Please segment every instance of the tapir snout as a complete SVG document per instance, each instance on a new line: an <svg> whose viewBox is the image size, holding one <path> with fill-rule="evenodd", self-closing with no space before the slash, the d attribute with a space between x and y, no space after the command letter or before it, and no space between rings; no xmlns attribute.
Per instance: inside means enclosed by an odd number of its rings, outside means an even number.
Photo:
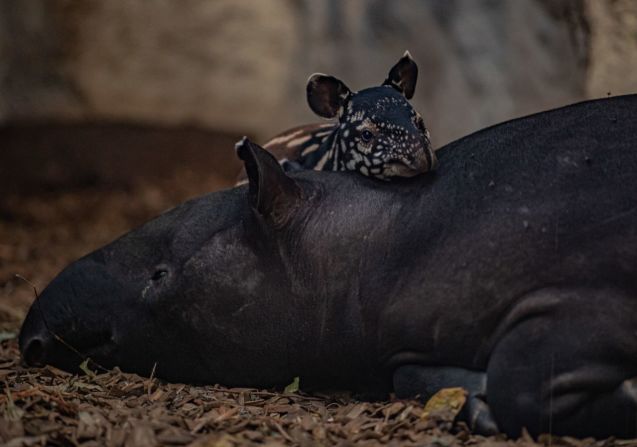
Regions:
<svg viewBox="0 0 637 447"><path fill-rule="evenodd" d="M413 151L413 155L408 158L402 165L407 169L407 172L396 173L400 176L411 177L423 173L435 170L438 164L436 155L432 146L428 139L420 138L420 141L414 145L417 148Z"/></svg>
<svg viewBox="0 0 637 447"><path fill-rule="evenodd" d="M28 365L39 366L50 364L68 370L76 371L85 357L90 356L94 359L112 354L114 333L112 325L113 316L109 310L121 291L119 284L100 263L87 259L69 267L56 278L36 300L29 312L22 327L19 338L19 346L23 358ZM93 312L86 312L87 305L92 308ZM90 290L81 287L90 285ZM94 293L100 291L99 296Z"/></svg>
<svg viewBox="0 0 637 447"><path fill-rule="evenodd" d="M422 138L421 140L413 144L412 154L402 155L394 161L386 162L384 168L383 175L386 177L413 177L420 174L431 171L436 169L438 162L433 148L428 140Z"/></svg>

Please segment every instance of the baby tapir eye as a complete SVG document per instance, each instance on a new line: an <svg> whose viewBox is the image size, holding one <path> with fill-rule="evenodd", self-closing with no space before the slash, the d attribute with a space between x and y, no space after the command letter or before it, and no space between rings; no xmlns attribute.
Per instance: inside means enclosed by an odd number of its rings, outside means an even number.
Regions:
<svg viewBox="0 0 637 447"><path fill-rule="evenodd" d="M153 274L151 277L151 280L155 281L159 280L167 275L168 273L167 269L163 268L158 268Z"/></svg>
<svg viewBox="0 0 637 447"><path fill-rule="evenodd" d="M368 130L364 130L361 134L361 139L365 142L369 142L373 139L373 135L374 136L372 132Z"/></svg>

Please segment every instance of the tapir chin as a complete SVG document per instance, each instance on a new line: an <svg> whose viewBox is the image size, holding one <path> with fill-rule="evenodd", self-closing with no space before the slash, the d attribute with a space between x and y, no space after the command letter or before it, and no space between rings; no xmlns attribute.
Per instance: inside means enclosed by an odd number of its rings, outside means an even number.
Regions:
<svg viewBox="0 0 637 447"><path fill-rule="evenodd" d="M68 266L47 287L33 305L23 325L19 341L23 359L30 365L50 364L74 371L85 356L102 365L147 375L154 369L164 380L236 386L281 387L298 375L303 388L426 397L441 387L462 386L470 392L465 416L476 430L489 433L499 430L515 437L525 426L530 432L602 437L637 436L637 95L587 102L507 122L453 142L440 150L438 172L389 184L350 173L302 172L286 175L271 155L247 140L238 145L238 155L245 163L250 185L217 192L186 202Z"/></svg>

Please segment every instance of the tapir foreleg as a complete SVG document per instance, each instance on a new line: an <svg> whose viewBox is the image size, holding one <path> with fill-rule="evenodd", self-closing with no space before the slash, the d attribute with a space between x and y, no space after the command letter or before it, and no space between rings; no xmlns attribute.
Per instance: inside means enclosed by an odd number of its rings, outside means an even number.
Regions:
<svg viewBox="0 0 637 447"><path fill-rule="evenodd" d="M490 435L498 433L498 427L485 400L487 391L486 387L487 381L487 376L485 372L476 371L454 367L429 367L414 364L401 366L393 374L394 390L398 398L417 397L423 401L427 401L439 390L444 388L461 387L468 391L467 401L460 416L474 432L484 435Z"/></svg>
<svg viewBox="0 0 637 447"><path fill-rule="evenodd" d="M548 297L557 305L546 312L522 318L500 337L491 354L487 370L488 393L487 400L500 428L510 436L518 436L523 426L533 435L543 433L566 434L583 437L590 436L601 438L612 436L631 438L637 436L637 389L635 378L637 374L637 300L633 294L621 289L552 288L537 291L525 299L544 300Z"/></svg>

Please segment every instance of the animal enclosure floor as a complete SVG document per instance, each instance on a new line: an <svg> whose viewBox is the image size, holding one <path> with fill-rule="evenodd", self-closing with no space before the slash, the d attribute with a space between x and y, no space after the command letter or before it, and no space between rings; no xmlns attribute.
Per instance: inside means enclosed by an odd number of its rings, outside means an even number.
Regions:
<svg viewBox="0 0 637 447"><path fill-rule="evenodd" d="M5 197L0 205L0 405L0 445L12 446L75 445L151 446L156 445L183 445L228 447L238 445L343 445L428 445L441 447L458 445L521 446L537 445L527 437L516 441L472 436L460 425L423 417L424 407L419 402L395 401L372 403L358 402L347 396L316 396L260 390L171 384L114 370L104 374L75 376L50 367L39 369L22 367L16 340L17 330L34 296L30 285L14 276L16 272L29 280L40 290L68 263L105 243L187 197L199 192L200 185L183 186L164 189L143 185L131 190L101 190L97 188L52 192L35 196ZM565 446L637 446L637 442L579 440L542 437L540 445Z"/></svg>
<svg viewBox="0 0 637 447"><path fill-rule="evenodd" d="M538 445L528 437L513 441L471 435L459 424L423 418L424 406L415 401L360 402L345 396L313 396L296 393L280 393L264 390L171 384L115 370L94 376L75 376L51 367L39 369L21 367L16 340L2 342L0 346L0 378L4 389L0 399L0 444L9 446L82 445L137 446L176 445L227 447L243 445L294 446L406 445L449 446L544 446L584 447L635 446L637 442L578 440L543 436Z"/></svg>

